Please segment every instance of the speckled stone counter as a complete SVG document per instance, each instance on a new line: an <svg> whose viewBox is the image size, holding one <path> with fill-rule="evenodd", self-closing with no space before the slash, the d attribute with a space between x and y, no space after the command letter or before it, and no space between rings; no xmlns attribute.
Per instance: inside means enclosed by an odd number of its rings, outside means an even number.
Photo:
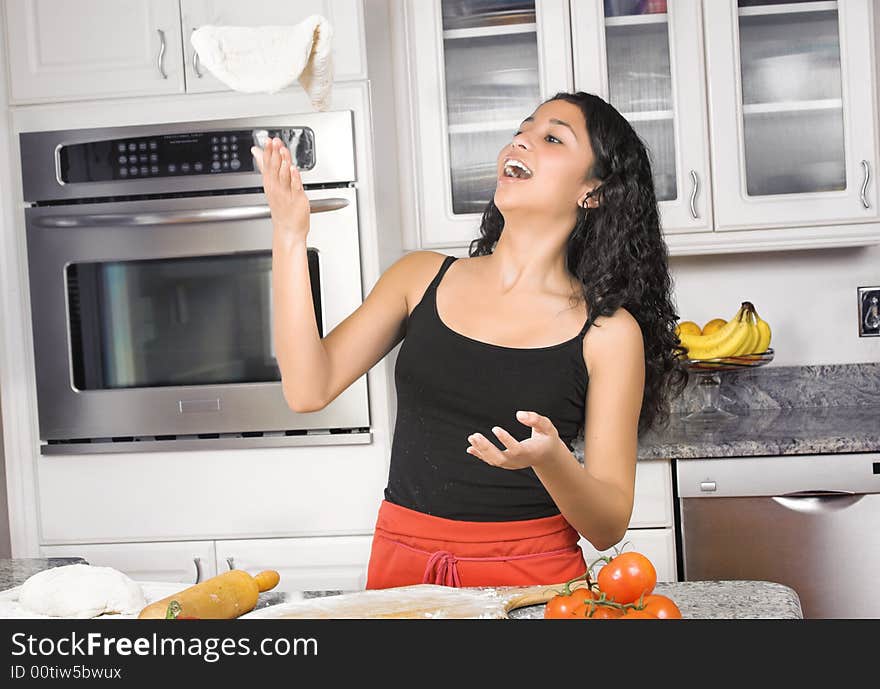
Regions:
<svg viewBox="0 0 880 689"><path fill-rule="evenodd" d="M672 401L669 423L664 428L657 428L639 438L638 460L876 452L880 452L880 363L779 367L772 364L754 369L720 372L720 407L737 416L727 421L702 422L684 419L687 415L701 408L702 400L698 387L701 376L693 375L683 394ZM574 454L583 462L583 438L578 438L573 444Z"/></svg>
<svg viewBox="0 0 880 689"><path fill-rule="evenodd" d="M674 415L666 429L660 433L649 432L640 439L638 456L639 460L733 457L768 455L788 455L880 452L880 406L864 406L749 410L730 420L707 427L684 420L683 415Z"/></svg>
<svg viewBox="0 0 880 689"><path fill-rule="evenodd" d="M41 571L59 566L75 564L87 564L86 560L80 557L67 557L63 558L24 558L0 559L0 592L22 584L31 576Z"/></svg>
<svg viewBox="0 0 880 689"><path fill-rule="evenodd" d="M695 582L661 582L656 585L655 592L672 598L681 610L684 618L695 619L754 619L758 618L799 619L803 617L799 599L794 590L781 584L761 581L699 581ZM0 559L0 591L20 585L29 577L45 569L65 565L81 563L87 564L83 558L51 558L47 559ZM281 592L263 592L260 596L256 609L282 603L293 597ZM543 618L544 605L536 605L513 611L509 616L513 619ZM338 595L347 591L331 590L305 591L295 597L310 598Z"/></svg>
<svg viewBox="0 0 880 689"><path fill-rule="evenodd" d="M802 619L803 615L799 598L794 590L782 584L760 581L698 581L694 582L658 582L654 592L670 597L681 610L683 619ZM510 617L516 619L528 619L543 618L545 605L536 605L512 611Z"/></svg>
<svg viewBox="0 0 880 689"><path fill-rule="evenodd" d="M803 614L799 597L792 588L778 583L763 581L696 581L692 582L657 582L654 592L670 597L681 610L683 619L803 619ZM510 619L543 619L545 604L522 607L509 613ZM304 598L338 595L343 591L303 591Z"/></svg>

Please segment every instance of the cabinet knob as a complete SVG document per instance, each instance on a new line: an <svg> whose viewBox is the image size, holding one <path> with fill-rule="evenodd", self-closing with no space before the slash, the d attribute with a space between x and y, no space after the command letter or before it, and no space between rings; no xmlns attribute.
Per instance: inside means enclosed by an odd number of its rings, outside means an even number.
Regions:
<svg viewBox="0 0 880 689"><path fill-rule="evenodd" d="M193 560L195 566L196 572L196 577L194 583L197 584L202 580L202 574L201 561L199 557L194 557Z"/></svg>
<svg viewBox="0 0 880 689"><path fill-rule="evenodd" d="M227 556L226 561L230 570L236 569L235 568L234 561L234 557L228 557Z"/></svg>

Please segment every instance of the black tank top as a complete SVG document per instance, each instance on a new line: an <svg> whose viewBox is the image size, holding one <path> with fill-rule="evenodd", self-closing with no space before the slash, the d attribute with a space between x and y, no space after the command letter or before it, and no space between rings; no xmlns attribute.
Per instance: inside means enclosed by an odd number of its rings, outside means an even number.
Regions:
<svg viewBox="0 0 880 689"><path fill-rule="evenodd" d="M588 374L583 358L582 340L587 328L586 322L578 335L564 343L538 348L512 348L475 340L449 329L440 318L436 305L436 290L446 270L457 257L448 256L407 320L406 334L395 365L397 412L385 500L430 515L464 521L507 521L540 518L559 514L558 508L532 469L512 470L494 467L467 452L468 436L477 431L503 451L504 447L491 430L496 424L521 441L531 436L531 429L515 419L516 410L532 410L551 419L569 450L584 419Z"/></svg>

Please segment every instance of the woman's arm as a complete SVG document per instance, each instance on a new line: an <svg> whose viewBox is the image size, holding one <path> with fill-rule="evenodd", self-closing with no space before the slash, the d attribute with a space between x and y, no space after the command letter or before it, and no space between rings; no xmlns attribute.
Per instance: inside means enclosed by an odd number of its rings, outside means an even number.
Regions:
<svg viewBox="0 0 880 689"><path fill-rule="evenodd" d="M597 320L601 327L591 327L584 339L584 356L588 364L589 378L585 417L584 462L583 467L560 439L554 452L533 468L568 522L599 551L612 547L624 537L632 513L638 441L637 431L644 390L645 374L643 335L637 321L627 310L620 308L613 316Z"/></svg>
<svg viewBox="0 0 880 689"><path fill-rule="evenodd" d="M308 200L296 168L291 169L290 152L276 138L257 159L263 174L264 187L271 211L273 226L272 273L274 346L282 378L283 394L290 408L297 412L310 412L322 409L380 360L403 338L408 311L407 295L412 286L426 280L431 269L442 257L434 252L419 251L406 254L383 273L364 302L351 314L322 339L319 334L315 317L307 260L307 234L309 226Z"/></svg>

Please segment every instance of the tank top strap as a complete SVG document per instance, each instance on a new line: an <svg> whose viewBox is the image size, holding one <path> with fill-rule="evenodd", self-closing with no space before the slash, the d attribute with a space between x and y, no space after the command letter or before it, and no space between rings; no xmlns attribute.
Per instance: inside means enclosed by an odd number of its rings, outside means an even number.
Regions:
<svg viewBox="0 0 880 689"><path fill-rule="evenodd" d="M580 338L583 338L585 335L590 326L590 322L588 317L581 329L579 335Z"/></svg>
<svg viewBox="0 0 880 689"><path fill-rule="evenodd" d="M457 256L447 255L444 259L439 270L429 285L426 291L435 291L443 276L450 266L457 258Z"/></svg>

